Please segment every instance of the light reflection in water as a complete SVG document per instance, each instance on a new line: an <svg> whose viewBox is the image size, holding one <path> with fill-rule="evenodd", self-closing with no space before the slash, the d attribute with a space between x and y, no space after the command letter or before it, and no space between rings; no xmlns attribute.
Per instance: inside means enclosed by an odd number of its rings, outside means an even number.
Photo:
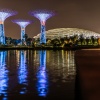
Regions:
<svg viewBox="0 0 100 100"><path fill-rule="evenodd" d="M75 68L74 55L74 51L62 51L64 50L55 51L49 50L45 51L45 50L40 51L36 50L38 51L28 50L30 51L24 50L20 50L22 51L17 50L16 52L12 50L10 51L8 51L7 54L8 58L6 60L6 51L0 52L0 95L4 95L5 98L1 100L5 100L7 94L8 96L7 92L12 95L15 93L16 94L32 94L35 98L37 92L38 94L38 96L47 97L47 95L54 93L53 91L54 89L55 93L58 93L58 89L62 89L64 86L64 93L66 96L67 90L70 94L70 90L68 91L66 86L69 85L68 87L71 88L71 92L73 88L68 84L67 84L68 82L72 84L72 83L75 78ZM8 77L8 73L7 66L9 66L9 75ZM9 56L8 54L9 52ZM48 68L48 72L47 70ZM36 78L37 76L37 80ZM9 82L8 80L9 78ZM35 86L34 84L35 82Z"/></svg>
<svg viewBox="0 0 100 100"><path fill-rule="evenodd" d="M19 53L20 57L19 61L20 59L19 63L18 76L18 80L19 84L23 85L23 87L20 91L20 94L25 94L26 92L25 84L26 86L27 84L27 71L26 58L26 51L20 51L20 55Z"/></svg>
<svg viewBox="0 0 100 100"><path fill-rule="evenodd" d="M46 52L47 51L44 50L40 51L39 55L40 53L40 64L37 74L37 82L36 86L37 86L38 95L41 96L45 97L48 93L48 78L46 68Z"/></svg>
<svg viewBox="0 0 100 100"><path fill-rule="evenodd" d="M56 82L59 83L56 81L69 82L70 82L75 79L75 73L76 75L75 71L76 73L75 68L74 53L74 51L68 51L60 50L62 51L58 50L60 51L47 51L47 62L46 62L49 72L49 76L51 80L52 78L52 82ZM51 56L48 56L49 55Z"/></svg>
<svg viewBox="0 0 100 100"><path fill-rule="evenodd" d="M4 51L0 51L0 97L1 95L5 97L1 100L7 100L6 96L9 94L7 94L8 84L8 71L6 67L6 53L8 52Z"/></svg>
<svg viewBox="0 0 100 100"><path fill-rule="evenodd" d="M66 54L68 55L67 58L68 60L67 61L68 71L68 75L75 75L75 65L74 56L74 52L70 51Z"/></svg>

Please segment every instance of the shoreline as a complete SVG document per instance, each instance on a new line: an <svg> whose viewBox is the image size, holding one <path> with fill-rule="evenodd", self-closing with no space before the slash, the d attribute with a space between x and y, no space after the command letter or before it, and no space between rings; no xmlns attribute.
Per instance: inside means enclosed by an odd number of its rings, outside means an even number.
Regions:
<svg viewBox="0 0 100 100"><path fill-rule="evenodd" d="M55 47L51 46L39 46L35 47L29 46L11 46L3 45L5 46L0 46L0 50L82 50L80 49L89 50L97 49L95 50L100 49L100 46L99 45L95 46L91 45L86 46L82 45L84 46L72 46L68 47L70 46L66 47L62 47L56 46Z"/></svg>

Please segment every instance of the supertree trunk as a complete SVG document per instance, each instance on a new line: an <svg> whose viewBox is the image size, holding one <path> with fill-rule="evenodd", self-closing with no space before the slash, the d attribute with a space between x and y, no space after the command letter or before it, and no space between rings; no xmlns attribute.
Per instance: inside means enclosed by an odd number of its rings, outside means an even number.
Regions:
<svg viewBox="0 0 100 100"><path fill-rule="evenodd" d="M21 28L21 46L25 41L25 28Z"/></svg>
<svg viewBox="0 0 100 100"><path fill-rule="evenodd" d="M44 43L45 45L46 41L46 37L45 30L45 25L42 25L41 23L41 29L40 40L40 44Z"/></svg>
<svg viewBox="0 0 100 100"><path fill-rule="evenodd" d="M4 29L4 25L2 24L0 24L0 44L5 44L5 40Z"/></svg>

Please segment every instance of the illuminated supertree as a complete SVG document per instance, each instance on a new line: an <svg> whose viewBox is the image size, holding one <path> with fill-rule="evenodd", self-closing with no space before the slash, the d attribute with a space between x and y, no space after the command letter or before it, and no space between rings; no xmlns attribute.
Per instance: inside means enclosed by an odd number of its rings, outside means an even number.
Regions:
<svg viewBox="0 0 100 100"><path fill-rule="evenodd" d="M5 36L4 27L4 23L5 19L18 13L16 12L11 10L5 9L1 9L0 12L0 42L1 44L5 44Z"/></svg>
<svg viewBox="0 0 100 100"><path fill-rule="evenodd" d="M30 24L32 21L26 20L16 19L18 20L13 20L11 21L17 24L21 27L21 46L25 41L25 30L26 26Z"/></svg>
<svg viewBox="0 0 100 100"><path fill-rule="evenodd" d="M45 43L46 43L46 37L45 30L45 26L46 20L53 16L55 14L51 11L41 10L37 11L34 11L29 13L33 16L34 16L40 20L41 25L41 29L40 40L40 44Z"/></svg>

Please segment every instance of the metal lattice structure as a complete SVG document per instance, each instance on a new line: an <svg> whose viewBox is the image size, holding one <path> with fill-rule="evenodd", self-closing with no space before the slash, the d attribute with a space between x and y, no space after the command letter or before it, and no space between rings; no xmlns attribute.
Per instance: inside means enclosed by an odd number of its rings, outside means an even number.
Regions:
<svg viewBox="0 0 100 100"><path fill-rule="evenodd" d="M22 46L23 42L25 42L25 30L26 26L30 24L32 21L28 20L16 19L18 20L13 20L11 21L17 24L21 27L21 44Z"/></svg>
<svg viewBox="0 0 100 100"><path fill-rule="evenodd" d="M56 28L58 29L53 29L46 31L46 38L52 39L59 38L57 39L62 38L63 38L67 36L68 37L76 35L81 36L79 35L83 35L85 39L86 38L90 38L92 36L96 37L94 38L100 37L100 34L92 31L83 29L75 28ZM39 35L32 37L35 38L36 38L36 39L40 37L40 34L37 34Z"/></svg>
<svg viewBox="0 0 100 100"><path fill-rule="evenodd" d="M55 15L54 14L52 11L43 10L39 10L37 11L30 12L31 15L39 19L41 24L41 29L40 40L40 44L45 43L46 43L46 38L45 29L46 31L45 26L46 20Z"/></svg>
<svg viewBox="0 0 100 100"><path fill-rule="evenodd" d="M1 9L0 12L0 44L5 44L5 36L4 27L4 23L5 19L9 17L17 14L17 12L7 9Z"/></svg>

